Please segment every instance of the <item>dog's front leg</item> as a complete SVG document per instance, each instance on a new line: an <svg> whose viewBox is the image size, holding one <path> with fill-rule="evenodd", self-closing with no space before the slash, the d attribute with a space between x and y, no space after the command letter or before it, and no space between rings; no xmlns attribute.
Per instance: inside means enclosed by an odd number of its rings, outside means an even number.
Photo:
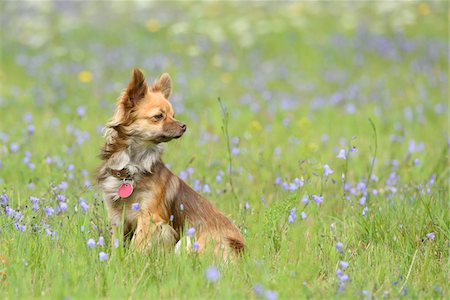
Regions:
<svg viewBox="0 0 450 300"><path fill-rule="evenodd" d="M136 249L140 250L144 250L149 244L152 224L151 219L151 215L148 213L140 213L137 218L137 226L132 239L132 242L136 248Z"/></svg>

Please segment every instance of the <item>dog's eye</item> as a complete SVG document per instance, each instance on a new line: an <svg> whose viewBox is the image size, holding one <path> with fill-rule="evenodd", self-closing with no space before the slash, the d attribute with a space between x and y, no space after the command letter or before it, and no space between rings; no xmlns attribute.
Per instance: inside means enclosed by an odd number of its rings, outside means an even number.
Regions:
<svg viewBox="0 0 450 300"><path fill-rule="evenodd" d="M153 118L155 121L159 121L159 120L163 119L163 114L160 114L153 116Z"/></svg>

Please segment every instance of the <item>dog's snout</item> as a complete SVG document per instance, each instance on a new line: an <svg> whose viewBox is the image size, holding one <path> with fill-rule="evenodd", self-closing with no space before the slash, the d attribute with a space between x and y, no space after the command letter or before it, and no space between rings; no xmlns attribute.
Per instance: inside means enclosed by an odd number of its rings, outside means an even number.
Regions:
<svg viewBox="0 0 450 300"><path fill-rule="evenodd" d="M178 124L183 131L186 131L187 127L186 124L179 122L178 123Z"/></svg>

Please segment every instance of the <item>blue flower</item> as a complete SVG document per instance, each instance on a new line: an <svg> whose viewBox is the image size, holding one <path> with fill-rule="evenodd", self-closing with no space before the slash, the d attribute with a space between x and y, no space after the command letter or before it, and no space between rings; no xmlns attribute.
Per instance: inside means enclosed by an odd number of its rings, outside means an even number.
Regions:
<svg viewBox="0 0 450 300"><path fill-rule="evenodd" d="M245 202L244 207L245 211L246 210L250 209L250 205L249 202Z"/></svg>
<svg viewBox="0 0 450 300"><path fill-rule="evenodd" d="M99 259L100 261L104 261L108 259L108 254L104 252L99 252Z"/></svg>
<svg viewBox="0 0 450 300"><path fill-rule="evenodd" d="M58 186L59 189L63 190L67 189L68 185L68 183L64 181L62 181Z"/></svg>
<svg viewBox="0 0 450 300"><path fill-rule="evenodd" d="M79 106L78 108L77 106L76 112L77 110L77 114L80 118L81 117L85 116L86 112L86 110L84 106Z"/></svg>
<svg viewBox="0 0 450 300"><path fill-rule="evenodd" d="M362 216L366 216L368 211L368 207L366 207L363 209Z"/></svg>
<svg viewBox="0 0 450 300"><path fill-rule="evenodd" d="M268 300L277 300L278 298L278 293L275 291L271 290L267 290L265 293L265 299Z"/></svg>
<svg viewBox="0 0 450 300"><path fill-rule="evenodd" d="M90 238L87 242L87 246L92 249L93 248L96 246L96 243L94 239Z"/></svg>
<svg viewBox="0 0 450 300"><path fill-rule="evenodd" d="M318 204L322 203L324 199L324 197L319 195L312 195L314 201Z"/></svg>
<svg viewBox="0 0 450 300"><path fill-rule="evenodd" d="M365 206L366 202L366 197L364 196L360 198L359 203L361 206Z"/></svg>
<svg viewBox="0 0 450 300"><path fill-rule="evenodd" d="M65 202L60 202L59 205L60 210L63 212L67 211L68 206L67 205Z"/></svg>
<svg viewBox="0 0 450 300"><path fill-rule="evenodd" d="M48 206L44 208L44 210L47 216L52 216L54 213L55 212L53 208Z"/></svg>
<svg viewBox="0 0 450 300"><path fill-rule="evenodd" d="M85 212L88 210L89 206L84 200L85 199L80 198L79 203L80 206L84 213Z"/></svg>
<svg viewBox="0 0 450 300"><path fill-rule="evenodd" d="M186 231L186 232L189 237L193 237L196 231L195 228L191 227Z"/></svg>
<svg viewBox="0 0 450 300"><path fill-rule="evenodd" d="M210 188L208 184L204 184L203 188L203 192L206 193L210 193L211 192Z"/></svg>
<svg viewBox="0 0 450 300"><path fill-rule="evenodd" d="M100 236L98 241L97 244L103 247L105 244L104 237L102 236Z"/></svg>
<svg viewBox="0 0 450 300"><path fill-rule="evenodd" d="M140 208L140 204L138 203L133 203L131 206L132 210L134 211L138 211Z"/></svg>
<svg viewBox="0 0 450 300"><path fill-rule="evenodd" d="M296 216L296 207L295 207L291 209L288 217L288 222L291 224L295 222Z"/></svg>
<svg viewBox="0 0 450 300"><path fill-rule="evenodd" d="M339 152L339 155L338 153L337 158L341 159L346 160L346 151L345 149L341 149Z"/></svg>
<svg viewBox="0 0 450 300"><path fill-rule="evenodd" d="M343 243L339 242L337 243L336 244L336 248L339 252L343 252Z"/></svg>
<svg viewBox="0 0 450 300"><path fill-rule="evenodd" d="M11 152L13 152L14 153L19 151L20 149L20 148L19 144L14 142L15 143L10 144L10 148Z"/></svg>
<svg viewBox="0 0 450 300"><path fill-rule="evenodd" d="M6 205L8 203L9 199L7 195L6 194L2 194L1 196L0 194L0 204L2 205Z"/></svg>
<svg viewBox="0 0 450 300"><path fill-rule="evenodd" d="M348 266L348 262L341 260L339 263L343 270L345 270Z"/></svg>
<svg viewBox="0 0 450 300"><path fill-rule="evenodd" d="M205 276L207 280L207 281L212 282L216 282L218 281L220 277L220 273L217 267L213 266L209 266L205 271Z"/></svg>
<svg viewBox="0 0 450 300"><path fill-rule="evenodd" d="M426 234L426 237L430 240L434 240L435 238L435 233L433 232L429 232L431 233Z"/></svg>
<svg viewBox="0 0 450 300"><path fill-rule="evenodd" d="M305 205L309 202L309 196L306 194L302 197L301 202L304 206Z"/></svg>
<svg viewBox="0 0 450 300"><path fill-rule="evenodd" d="M198 251L200 249L200 245L198 241L196 241L194 242L192 247L194 251Z"/></svg>
<svg viewBox="0 0 450 300"><path fill-rule="evenodd" d="M301 212L301 219L304 220L307 218L307 214L305 212Z"/></svg>
<svg viewBox="0 0 450 300"><path fill-rule="evenodd" d="M253 285L253 289L254 293L258 296L262 296L264 292L264 288L262 284L257 283Z"/></svg>
<svg viewBox="0 0 450 300"><path fill-rule="evenodd" d="M324 166L324 175L327 177L333 173L333 171L326 163Z"/></svg>

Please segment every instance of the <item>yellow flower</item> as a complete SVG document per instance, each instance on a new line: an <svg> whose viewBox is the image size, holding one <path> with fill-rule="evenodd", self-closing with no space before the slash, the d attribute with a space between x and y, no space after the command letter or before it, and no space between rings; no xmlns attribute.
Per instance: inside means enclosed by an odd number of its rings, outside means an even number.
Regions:
<svg viewBox="0 0 450 300"><path fill-rule="evenodd" d="M229 83L233 78L231 73L225 72L224 74L223 72L220 78L223 83Z"/></svg>
<svg viewBox="0 0 450 300"><path fill-rule="evenodd" d="M319 148L317 144L311 142L311 143L308 144L308 150L311 152L316 152Z"/></svg>
<svg viewBox="0 0 450 300"><path fill-rule="evenodd" d="M422 15L428 15L430 12L431 11L429 5L425 3L421 3L420 5L419 3L418 9L417 7L419 13Z"/></svg>
<svg viewBox="0 0 450 300"><path fill-rule="evenodd" d="M147 21L145 25L148 31L152 32L156 32L160 30L161 26L160 22L156 19L151 19Z"/></svg>
<svg viewBox="0 0 450 300"><path fill-rule="evenodd" d="M297 125L301 131L306 131L311 128L312 124L310 120L306 117L302 117L301 119L297 121Z"/></svg>
<svg viewBox="0 0 450 300"><path fill-rule="evenodd" d="M85 83L90 82L92 79L92 73L90 71L84 70L79 73L78 74L78 80Z"/></svg>
<svg viewBox="0 0 450 300"><path fill-rule="evenodd" d="M261 124L257 120L253 120L251 123L251 128L255 131L261 131L263 129Z"/></svg>

